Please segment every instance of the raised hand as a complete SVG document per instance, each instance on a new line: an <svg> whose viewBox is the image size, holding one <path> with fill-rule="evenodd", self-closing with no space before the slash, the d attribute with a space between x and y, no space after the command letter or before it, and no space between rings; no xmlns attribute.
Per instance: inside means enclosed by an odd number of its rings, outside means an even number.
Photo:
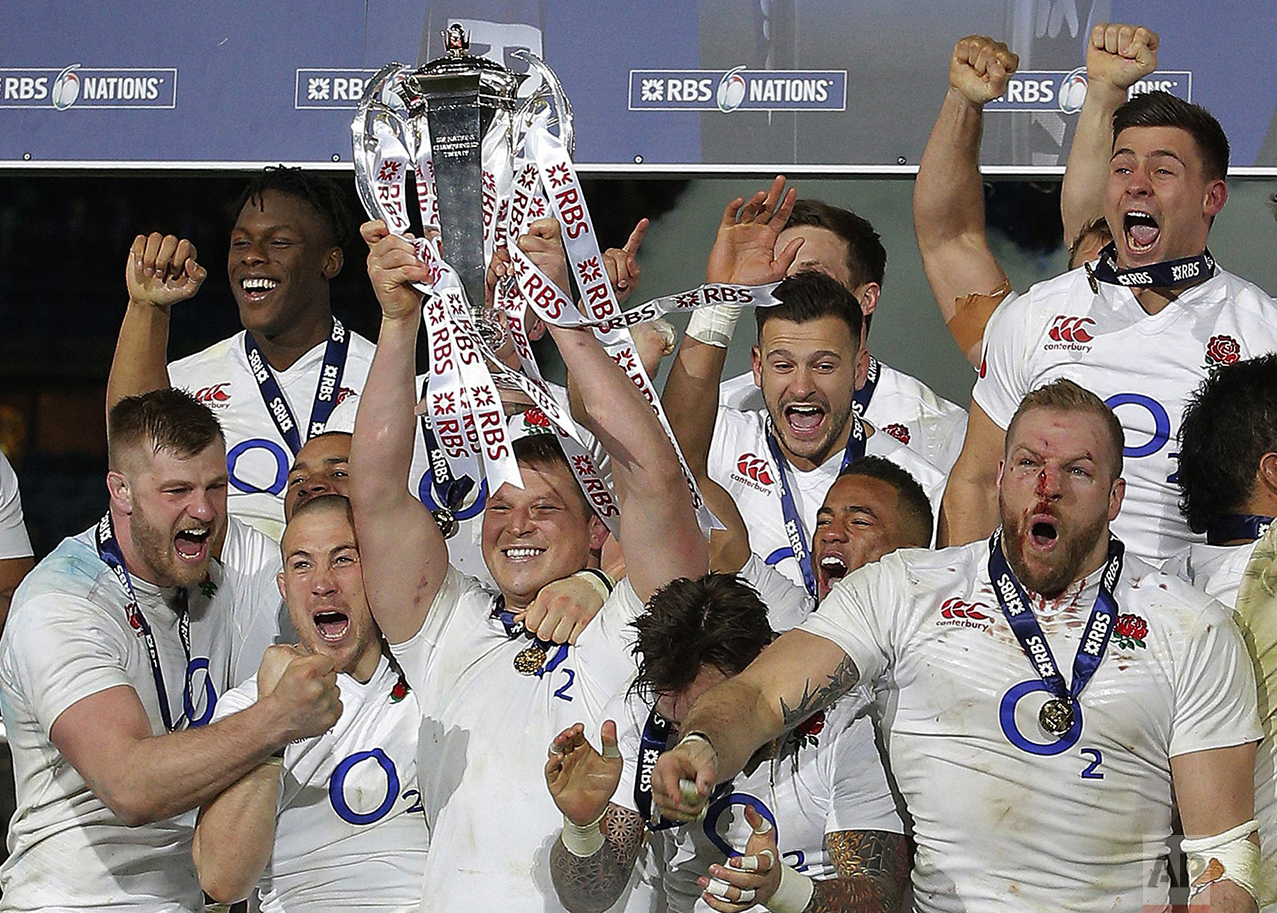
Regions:
<svg viewBox="0 0 1277 913"><path fill-rule="evenodd" d="M1159 43L1158 34L1146 28L1121 24L1099 24L1092 29L1086 60L1088 84L1102 83L1124 91L1156 70L1156 54Z"/></svg>
<svg viewBox="0 0 1277 913"><path fill-rule="evenodd" d="M637 258L637 254L650 224L649 219L643 218L636 225L623 248L610 248L603 252L604 265L618 304L623 305L637 287L641 271Z"/></svg>
<svg viewBox="0 0 1277 913"><path fill-rule="evenodd" d="M759 285L783 279L802 243L801 239L793 239L777 256L775 249L777 238L784 228L797 197L796 189L786 189L786 180L783 175L775 178L769 189L757 191L749 200L738 198L729 203L725 209L709 259L707 269L707 281L751 285Z"/></svg>
<svg viewBox="0 0 1277 913"><path fill-rule="evenodd" d="M683 822L695 820L705 811L709 797L717 781L718 754L706 740L689 738L662 754L654 767L652 777L652 793L654 801L663 816L672 820Z"/></svg>
<svg viewBox="0 0 1277 913"><path fill-rule="evenodd" d="M775 827L752 806L745 806L745 817L752 830L743 855L730 858L723 864L710 865L710 878L702 877L697 881L705 891L701 898L714 909L728 913L738 913L758 904L766 905L779 887L781 873Z"/></svg>
<svg viewBox="0 0 1277 913"><path fill-rule="evenodd" d="M529 231L518 239L519 247L540 270L566 295L570 295L570 285L566 253L562 239L561 228L556 218L540 218L529 224Z"/></svg>
<svg viewBox="0 0 1277 913"><path fill-rule="evenodd" d="M257 677L258 701L273 692L288 666L292 661L305 655L295 647L285 644L275 644L268 647L259 666Z"/></svg>
<svg viewBox="0 0 1277 913"><path fill-rule="evenodd" d="M419 313L423 294L412 286L413 282L432 282L431 271L417 256L410 237L402 237L392 234L382 219L363 223L359 231L369 248L367 267L369 278L385 319L398 320Z"/></svg>
<svg viewBox="0 0 1277 913"><path fill-rule="evenodd" d="M541 640L559 644L568 643L575 644L577 638L602 607L604 600L597 586L582 578L573 575L545 585L520 618L528 630Z"/></svg>
<svg viewBox="0 0 1277 913"><path fill-rule="evenodd" d="M1016 71L1019 61L1018 55L1011 52L1005 43L983 36L969 36L958 40L951 58L949 76L951 87L960 93L972 104L981 106L1005 93L1010 75Z"/></svg>
<svg viewBox="0 0 1277 913"><path fill-rule="evenodd" d="M545 768L547 786L559 810L573 823L584 826L596 821L604 812L619 783L624 763L617 748L616 724L610 720L603 723L601 730L602 755L593 749L585 737L583 724L577 723L558 734L550 745L550 756Z"/></svg>
<svg viewBox="0 0 1277 913"><path fill-rule="evenodd" d="M190 241L171 235L137 235L130 249L126 266L126 284L131 302L150 305L166 309L173 304L194 297L208 273L198 264L195 246Z"/></svg>

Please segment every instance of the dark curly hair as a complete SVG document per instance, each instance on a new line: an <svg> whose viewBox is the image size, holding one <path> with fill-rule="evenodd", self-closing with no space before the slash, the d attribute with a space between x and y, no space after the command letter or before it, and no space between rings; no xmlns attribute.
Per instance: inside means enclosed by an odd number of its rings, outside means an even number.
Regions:
<svg viewBox="0 0 1277 913"><path fill-rule="evenodd" d="M1201 384L1188 401L1178 435L1179 448L1177 480L1182 492L1179 505L1192 531L1202 533L1221 515L1238 512L1253 494L1260 460L1266 452L1277 452L1277 354L1270 354L1220 367Z"/></svg>
<svg viewBox="0 0 1277 913"><path fill-rule="evenodd" d="M735 574L710 573L695 580L680 577L661 588L650 598L645 612L632 623L639 633L633 651L640 669L633 688L650 704L661 694L675 694L689 687L706 664L730 676L742 672L775 636L768 623L767 609L756 591Z"/></svg>
<svg viewBox="0 0 1277 913"><path fill-rule="evenodd" d="M250 200L261 207L264 192L272 191L287 195L306 202L322 217L329 231L329 238L335 246L346 247L352 239L352 214L345 194L333 180L319 173L282 165L267 167L250 181L242 193L234 209L236 216Z"/></svg>

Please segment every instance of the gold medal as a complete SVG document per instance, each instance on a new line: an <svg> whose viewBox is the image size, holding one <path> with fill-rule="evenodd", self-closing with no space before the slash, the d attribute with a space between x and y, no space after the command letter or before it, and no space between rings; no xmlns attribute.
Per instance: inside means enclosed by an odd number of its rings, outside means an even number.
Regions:
<svg viewBox="0 0 1277 913"><path fill-rule="evenodd" d="M446 508L439 508L431 512L433 517L444 539L449 539L456 535L459 529L459 524L452 511Z"/></svg>
<svg viewBox="0 0 1277 913"><path fill-rule="evenodd" d="M516 655L513 663L515 670L524 675L534 675L543 668L547 655L545 649L534 641Z"/></svg>
<svg viewBox="0 0 1277 913"><path fill-rule="evenodd" d="M1058 738L1063 736L1073 728L1074 722L1074 714L1071 705L1060 698L1053 698L1044 704L1039 713L1039 724L1044 731Z"/></svg>

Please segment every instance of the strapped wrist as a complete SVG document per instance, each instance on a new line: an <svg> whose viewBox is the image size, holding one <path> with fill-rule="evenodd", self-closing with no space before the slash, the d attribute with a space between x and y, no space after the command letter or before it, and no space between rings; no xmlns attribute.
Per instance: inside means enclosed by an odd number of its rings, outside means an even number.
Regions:
<svg viewBox="0 0 1277 913"><path fill-rule="evenodd" d="M601 823L607 812L606 807L593 822L585 825L577 825L564 815L560 839L567 851L580 858L589 858L598 853L605 841L601 828Z"/></svg>

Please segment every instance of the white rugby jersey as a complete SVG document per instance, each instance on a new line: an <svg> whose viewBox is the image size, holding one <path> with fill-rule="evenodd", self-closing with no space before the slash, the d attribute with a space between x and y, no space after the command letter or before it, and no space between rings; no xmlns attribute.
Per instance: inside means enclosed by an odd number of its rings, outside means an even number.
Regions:
<svg viewBox="0 0 1277 913"><path fill-rule="evenodd" d="M958 548L897 551L841 580L801 629L833 641L848 654L867 683L879 680L893 693L883 724L891 771L912 816L917 850L912 881L918 909L975 913L1008 909L1141 910L1168 902L1169 883L1164 863L1171 826L1170 757L1254 741L1259 738L1254 679L1240 636L1220 605L1128 554L1115 594L1119 613L1106 654L1081 695L1078 730L1057 739L1040 730L1037 714L1049 696L1000 609L987 575L988 543L983 541ZM1054 655L1071 684L1073 658L1098 591L1103 567L1047 605L1035 598L1032 606Z"/></svg>
<svg viewBox="0 0 1277 913"><path fill-rule="evenodd" d="M1107 401L1124 428L1126 493L1121 512L1111 526L1133 553L1158 564L1201 536L1192 533L1178 510L1179 489L1175 482L1177 438L1187 397L1215 367L1277 350L1277 305L1258 287L1222 270L1204 284L1188 289L1156 315L1146 314L1129 288L1099 282L1093 292L1085 269L1079 268L1037 285L1023 295L1003 302L991 317L984 338L984 355L972 398L998 426L1005 429L1024 395L1056 378L1067 377Z"/></svg>
<svg viewBox="0 0 1277 913"><path fill-rule="evenodd" d="M766 440L767 412L749 412L719 407L708 462L709 476L727 491L735 501L749 532L751 550L802 587L803 579L785 531L779 491L779 473ZM816 514L841 468L843 452L838 450L816 469L798 472L792 465L786 467L797 509L807 532L809 550L815 528ZM946 481L946 476L917 453L878 429L867 441L865 454L887 458L908 471L927 493L935 517Z"/></svg>
<svg viewBox="0 0 1277 913"><path fill-rule="evenodd" d="M781 861L815 880L837 877L837 870L824 849L826 833L875 830L903 834L904 828L893 799L875 741L874 725L867 711L873 693L862 685L785 737L777 757L733 778L730 789L710 804L705 819L657 833L651 838L663 842L665 859L664 888L670 912L710 911L696 879L709 876L709 866L743 853L752 832L743 812L751 806L774 825ZM642 732L649 710L639 699L630 698L623 722L618 720L619 746L626 765L612 803L639 812L633 793ZM761 905L749 909L765 912Z"/></svg>
<svg viewBox="0 0 1277 913"><path fill-rule="evenodd" d="M966 410L938 395L921 381L872 357L869 377L872 393L862 416L878 429L894 437L947 474L951 469L961 451L966 429ZM752 371L722 382L719 393L720 405L743 411L766 411L766 406L761 389L754 384Z"/></svg>
<svg viewBox="0 0 1277 913"><path fill-rule="evenodd" d="M27 531L24 524L17 477L6 456L0 451L0 560L33 556L33 551Z"/></svg>
<svg viewBox="0 0 1277 913"><path fill-rule="evenodd" d="M429 843L417 781L417 734L421 716L413 693L396 691L399 676L384 655L370 681L362 684L344 672L336 677L344 709L335 727L322 736L286 746L273 853L258 885L263 913L304 910L316 913L345 913L351 909L413 912L419 907L426 853ZM222 696L214 717L219 720L256 703L256 677Z"/></svg>
<svg viewBox="0 0 1277 913"><path fill-rule="evenodd" d="M580 664L581 646L548 647L543 675L521 675L514 667L515 658L533 643L525 637L509 638L501 622L491 616L495 597L476 582L451 567L420 631L406 642L390 645L417 697L422 717L418 751L418 772L425 814L432 838L424 879L422 911L457 911L486 901L504 911L538 913L563 910L550 879L549 851L561 828L562 817L546 789L543 770L552 737L574 723L596 718L610 697ZM621 581L601 611L634 614L642 607L628 582Z"/></svg>
<svg viewBox="0 0 1277 913"><path fill-rule="evenodd" d="M1257 751L1255 781L1256 785L1255 816L1258 821L1261 852L1260 872L1264 875L1258 883L1260 913L1277 913L1277 743L1272 722L1277 716L1269 692L1273 665L1277 660L1277 643L1265 636L1264 626L1256 619L1244 625L1251 632L1244 638L1254 657L1262 708L1266 710L1265 737ZM1181 572L1197 589L1218 600L1228 609L1236 607L1243 577L1265 537L1252 543L1233 546L1217 546L1195 543L1176 560ZM1274 606L1271 600L1252 611L1272 613ZM1277 631L1277 626L1270 623L1267 630Z"/></svg>
<svg viewBox="0 0 1277 913"><path fill-rule="evenodd" d="M195 811L139 827L126 827L95 794L50 741L49 731L63 711L83 698L122 684L134 688L157 736L166 732L145 639L130 624L126 609L130 599L116 576L98 556L94 529L63 541L19 586L0 643L0 702L12 749L18 808L8 832L11 854L0 870L1 910L78 910L101 906L116 910L202 911L204 902L190 854ZM175 588L161 589L132 576L139 607L153 631L169 709L180 726L209 723L219 697L229 690L237 653L262 655L267 644L245 642L243 632L256 630L246 618L275 609L279 590L269 597L280 562L277 545L232 518L221 561L211 562L208 582L189 591L190 663L180 640Z"/></svg>
<svg viewBox="0 0 1277 913"><path fill-rule="evenodd" d="M473 485L453 513L459 524L457 534L447 540L450 563L464 574L478 579L484 586L495 590L496 586L483 558L481 546L482 517L487 501L487 488ZM414 439L414 447L409 479L409 491L432 511L438 509L444 498L435 485L421 427L418 421ZM353 433L358 403L357 397L349 397L337 406L326 425L328 429ZM578 432L586 449L590 452L602 474L608 474L609 458L587 429L578 426ZM567 388L547 381L547 388L565 412L570 411ZM415 381L415 389L420 391L427 375L419 375Z"/></svg>
<svg viewBox="0 0 1277 913"><path fill-rule="evenodd" d="M188 391L218 415L226 441L229 474L228 511L278 541L284 532L283 497L294 456L267 410L245 354L244 330L195 354L168 364L170 384ZM301 443L307 441L327 340L323 341L285 370L273 372L297 421ZM350 338L346 362L335 396L339 403L362 393L374 350L373 344L347 328Z"/></svg>

